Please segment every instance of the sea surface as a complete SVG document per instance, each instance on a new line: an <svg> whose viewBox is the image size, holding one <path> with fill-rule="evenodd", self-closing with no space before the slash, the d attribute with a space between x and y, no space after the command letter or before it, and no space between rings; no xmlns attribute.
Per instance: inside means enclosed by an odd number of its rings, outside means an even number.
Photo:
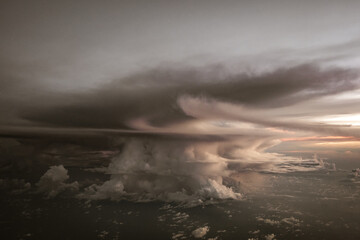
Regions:
<svg viewBox="0 0 360 240"><path fill-rule="evenodd" d="M248 183L243 186L243 196L241 200L219 200L211 199L207 202L192 206L178 203L157 201L145 202L138 202L107 200L100 200L92 201L77 197L77 192L64 192L54 197L50 198L36 191L36 177L29 179L13 178L14 174L3 177L1 181L0 210L0 233L1 239L219 239L342 239L359 239L360 233L360 179L354 172L340 169L278 174L270 173L258 173L259 182L252 184ZM70 181L77 181L84 184L91 179L101 182L109 177L105 174L90 171L82 167L66 166L69 171ZM39 179L42 172L39 170Z"/></svg>

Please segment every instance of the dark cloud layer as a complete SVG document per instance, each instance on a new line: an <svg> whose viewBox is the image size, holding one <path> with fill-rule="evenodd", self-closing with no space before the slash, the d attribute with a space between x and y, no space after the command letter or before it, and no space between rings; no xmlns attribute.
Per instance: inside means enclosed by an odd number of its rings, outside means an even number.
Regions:
<svg viewBox="0 0 360 240"><path fill-rule="evenodd" d="M282 68L271 72L260 74L227 74L223 68L219 67L215 70L201 69L157 69L135 74L124 79L116 80L109 84L85 93L73 94L56 94L46 100L49 106L44 107L25 109L19 117L35 123L63 127L106 128L129 128L129 121L138 118L146 118L153 124L159 126L190 119L177 105L177 100L180 96L188 95L197 97L201 96L228 102L235 103L252 108L261 108L265 109L289 106L304 101L328 95L344 92L358 87L356 70L351 69L333 68L321 69L314 65L301 65L290 68ZM58 104L50 104L54 101Z"/></svg>

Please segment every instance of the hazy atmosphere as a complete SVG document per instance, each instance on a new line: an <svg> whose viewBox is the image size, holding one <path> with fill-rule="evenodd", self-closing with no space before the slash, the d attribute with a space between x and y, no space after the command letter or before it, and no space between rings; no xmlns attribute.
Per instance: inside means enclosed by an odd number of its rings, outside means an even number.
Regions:
<svg viewBox="0 0 360 240"><path fill-rule="evenodd" d="M181 1L92 1L5 1L0 2L0 234L3 239L244 239L250 240L301 239L358 239L360 231L360 25L360 2L355 0L273 1L217 1L213 0Z"/></svg>

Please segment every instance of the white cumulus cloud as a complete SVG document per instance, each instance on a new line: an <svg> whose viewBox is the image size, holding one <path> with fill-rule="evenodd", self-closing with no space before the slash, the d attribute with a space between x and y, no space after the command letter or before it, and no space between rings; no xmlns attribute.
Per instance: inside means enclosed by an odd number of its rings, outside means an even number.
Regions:
<svg viewBox="0 0 360 240"><path fill-rule="evenodd" d="M205 227L200 227L196 229L192 232L192 235L196 238L201 238L205 236L209 230L210 228L207 226L203 226Z"/></svg>
<svg viewBox="0 0 360 240"><path fill-rule="evenodd" d="M46 194L48 198L51 198L56 196L60 193L66 190L78 190L79 186L78 182L69 183L65 183L69 178L68 171L69 170L65 169L63 165L58 165L60 166L51 166L49 170L41 177L39 181L36 185L38 188L38 192L40 192Z"/></svg>

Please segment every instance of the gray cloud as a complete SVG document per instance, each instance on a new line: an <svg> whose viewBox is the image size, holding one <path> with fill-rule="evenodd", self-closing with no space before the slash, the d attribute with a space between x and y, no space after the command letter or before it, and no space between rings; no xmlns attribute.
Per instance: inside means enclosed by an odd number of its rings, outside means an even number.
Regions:
<svg viewBox="0 0 360 240"><path fill-rule="evenodd" d="M63 164L58 166L51 166L49 170L42 176L37 184L36 184L38 188L38 192L40 192L46 194L48 198L52 198L64 191L70 190L71 191L77 191L79 187L79 186L78 182L66 183L65 182L69 179L68 170L64 168Z"/></svg>
<svg viewBox="0 0 360 240"><path fill-rule="evenodd" d="M21 117L26 120L42 124L63 127L108 128L129 128L129 121L138 118L146 118L154 125L159 126L189 120L190 116L186 115L177 103L178 98L184 95L201 96L238 104L252 108L263 109L276 108L293 105L308 100L351 90L358 87L357 74L356 70L336 68L321 69L313 65L302 65L297 67L279 69L268 73L253 75L244 73L236 74L228 74L221 68L214 68L219 71L204 69L157 69L133 75L126 78L109 83L98 89L78 94L56 94L48 99L49 106L27 109L22 112ZM62 101L65 104L57 104Z"/></svg>

